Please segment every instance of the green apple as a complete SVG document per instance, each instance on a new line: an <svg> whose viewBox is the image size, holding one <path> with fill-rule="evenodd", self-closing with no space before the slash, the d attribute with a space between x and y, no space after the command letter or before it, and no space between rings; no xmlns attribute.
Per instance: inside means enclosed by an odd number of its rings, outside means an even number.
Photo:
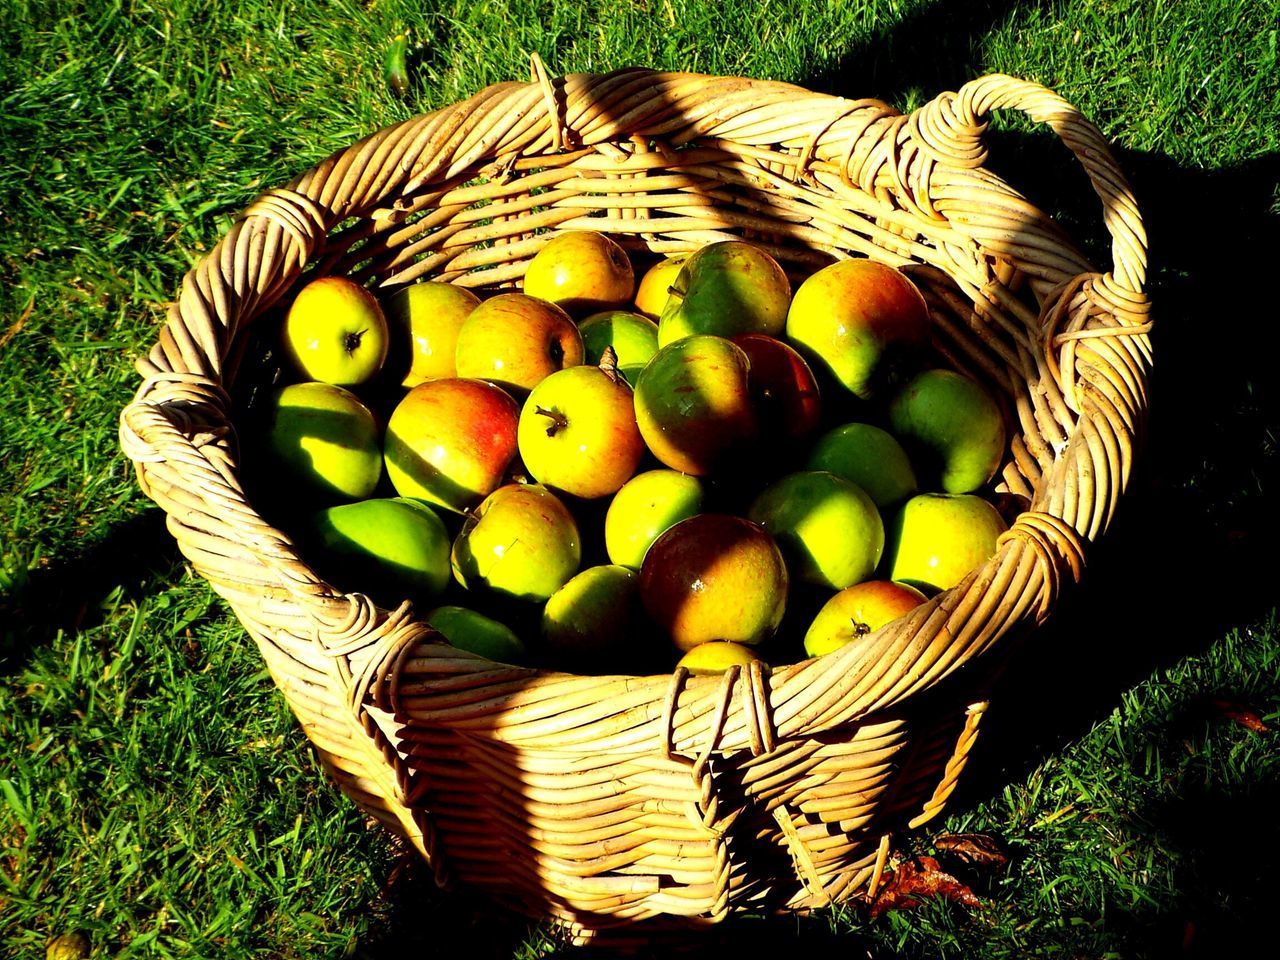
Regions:
<svg viewBox="0 0 1280 960"><path fill-rule="evenodd" d="M465 512L498 488L517 449L518 407L513 399L499 388L483 381L453 378L429 381L410 390L395 408L388 422L385 443L385 459L388 475L398 494L424 500L456 512Z"/></svg>
<svg viewBox="0 0 1280 960"><path fill-rule="evenodd" d="M632 391L625 383L596 366L578 366L553 373L535 387L522 408L518 428L518 448L527 473L552 490L589 500L615 493L634 473L646 449L636 423Z"/></svg>
<svg viewBox="0 0 1280 960"><path fill-rule="evenodd" d="M817 368L825 369L854 394L866 400L897 379L901 367L912 362L929 343L930 323L927 305L921 293L904 274L886 265L867 259L851 259L828 265L805 280L796 292L786 317L786 337Z"/></svg>
<svg viewBox="0 0 1280 960"><path fill-rule="evenodd" d="M646 555L640 573L641 598L647 612L683 652L712 640L727 640L749 645L760 644L775 633L784 615L788 591L788 571L776 541L761 526L746 519L723 514L701 514L676 524L658 537Z"/></svg>
<svg viewBox="0 0 1280 960"><path fill-rule="evenodd" d="M828 471L858 485L872 498L878 508L883 510L900 502L915 493L919 487L908 456L894 437L883 429L867 423L849 423L832 429L821 437L813 447L806 465L807 469Z"/></svg>
<svg viewBox="0 0 1280 960"><path fill-rule="evenodd" d="M994 506L982 498L968 494L960 495L927 493L917 495L906 502L891 520L886 529L885 570L891 580L907 583L928 592L948 589L959 583L967 574L994 555L998 537L1006 530L1006 524Z"/></svg>
<svg viewBox="0 0 1280 960"><path fill-rule="evenodd" d="M450 539L440 518L425 503L401 498L368 500L331 507L318 514L313 523L315 545L324 562L320 569L333 571L332 580L341 587L359 590L393 605L406 598L433 598L444 590L450 579Z"/></svg>
<svg viewBox="0 0 1280 960"><path fill-rule="evenodd" d="M787 475L767 487L751 505L747 516L777 538L794 576L811 583L839 590L864 580L871 576L879 562L884 548L885 533L881 518L872 499L857 485L827 472L802 472Z"/></svg>
<svg viewBox="0 0 1280 960"><path fill-rule="evenodd" d="M671 470L661 469L638 474L622 486L611 502L605 517L604 534L607 553L612 563L639 571L647 551L657 537L679 522L701 512L704 494L701 481L696 477Z"/></svg>
<svg viewBox="0 0 1280 960"><path fill-rule="evenodd" d="M546 602L541 623L541 631L545 647L565 669L597 668L625 658L642 613L638 593L638 578L635 571L615 565L589 567L572 577Z"/></svg>
<svg viewBox="0 0 1280 960"><path fill-rule="evenodd" d="M563 309L547 301L517 293L499 294L483 302L471 312L459 331L456 343L456 370L459 377L487 380L517 396L523 396L552 372L583 363L584 354L582 337L575 323Z"/></svg>
<svg viewBox="0 0 1280 960"><path fill-rule="evenodd" d="M387 356L389 340L388 325L381 308L374 296L352 280L339 276L327 276L311 281L302 288L287 312L283 327L283 346L286 355L303 376L311 380L346 386L358 385L371 379L381 368Z"/></svg>
<svg viewBox="0 0 1280 960"><path fill-rule="evenodd" d="M543 246L528 264L523 283L524 293L556 304L577 317L605 310L624 308L630 301L635 288L633 269L625 251L616 242L602 234L590 231L570 231L556 236Z"/></svg>
<svg viewBox="0 0 1280 960"><path fill-rule="evenodd" d="M481 302L478 296L466 288L449 283L431 281L410 285L399 290L386 301L385 311L391 334L391 356L396 359L398 368L404 371L401 382L404 387L412 387L428 380L456 377L456 345L459 331L469 315Z"/></svg>
<svg viewBox="0 0 1280 960"><path fill-rule="evenodd" d="M623 309L592 314L579 325L584 345L586 364L599 365L607 347L613 347L617 360L617 369L629 384L634 386L637 377L657 351L657 324L644 316Z"/></svg>
<svg viewBox="0 0 1280 960"><path fill-rule="evenodd" d="M688 336L707 334L725 337L748 333L763 333L780 338L784 330L791 294L790 285L785 273L775 260L761 249L743 241L722 241L702 247L688 258L673 283L659 321L659 345L666 346Z"/></svg>
<svg viewBox="0 0 1280 960"><path fill-rule="evenodd" d="M378 429L373 415L355 395L341 387L325 383L309 382L286 387L274 394L267 406L265 440L269 454L281 469L277 487L297 485L308 495L330 503L363 499L372 495L380 479L382 470Z"/></svg>
<svg viewBox="0 0 1280 960"><path fill-rule="evenodd" d="M761 659L750 647L729 641L710 641L696 645L685 653L677 663L677 668L684 667L693 675L699 676L720 675L735 665L746 667L753 661Z"/></svg>
<svg viewBox="0 0 1280 960"><path fill-rule="evenodd" d="M664 465L688 474L705 475L756 437L758 429L748 382L749 361L745 353L731 341L717 336L689 336L660 349L637 379L634 398L637 423L646 445Z"/></svg>
<svg viewBox="0 0 1280 960"><path fill-rule="evenodd" d="M660 317L669 296L670 290L689 255L679 254L665 259L653 265L644 275L639 284L633 301L637 311L653 321Z"/></svg>
<svg viewBox="0 0 1280 960"><path fill-rule="evenodd" d="M431 611L426 618L426 623L443 635L450 645L500 663L521 664L527 658L527 650L522 640L506 625L470 609L458 606L441 606Z"/></svg>
<svg viewBox="0 0 1280 960"><path fill-rule="evenodd" d="M949 493L969 493L982 487L993 478L1004 456L1006 436L1004 424L999 408L989 393L976 382L950 370L935 369L921 373L908 382L890 403L889 416L892 428L916 457L927 475L937 477L943 491Z"/></svg>
<svg viewBox="0 0 1280 960"><path fill-rule="evenodd" d="M804 637L804 648L808 656L813 657L825 655L867 635L912 610L926 599L923 593L910 585L881 580L873 580L856 584L840 591L829 599L812 622Z"/></svg>
<svg viewBox="0 0 1280 960"><path fill-rule="evenodd" d="M493 492L466 521L453 546L452 563L455 579L467 589L483 588L512 598L542 602L550 598L577 571L581 558L580 536L574 518L560 500L543 486L510 484Z"/></svg>

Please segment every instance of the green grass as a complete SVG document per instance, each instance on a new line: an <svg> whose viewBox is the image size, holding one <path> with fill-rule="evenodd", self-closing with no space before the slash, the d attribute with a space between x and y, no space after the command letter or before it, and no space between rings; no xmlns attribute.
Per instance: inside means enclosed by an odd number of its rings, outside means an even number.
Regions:
<svg viewBox="0 0 1280 960"><path fill-rule="evenodd" d="M405 860L326 783L250 643L210 590L188 572L117 448L116 415L136 387L131 358L151 345L179 279L254 195L379 126L464 97L488 82L526 77L532 49L560 72L635 64L780 78L851 96L875 95L907 108L986 70L1018 73L1054 86L1100 123L1132 177L1150 227L1159 327L1151 435L1134 491L1070 609L1023 653L944 826L1001 835L1017 854L1007 874L973 878L987 905L975 913L937 904L870 923L851 913L735 925L717 943L884 957L1228 955L1266 925L1280 840L1273 814L1280 799L1280 636L1271 577L1280 416L1266 343L1273 321L1263 308L1279 238L1280 78L1275 0L1115 0L797 3L695 2L315 3L39 3L5 0L0 57L0 689L0 955L37 958L53 934L87 930L100 957L381 956L434 949L451 936L482 956L535 956L549 946L543 931L462 896L434 894L424 872ZM1048 135L1001 117L993 162L1106 254L1086 184ZM421 39L407 102L390 95L380 75L383 46L405 24ZM1253 704L1273 730L1254 734L1205 705L1214 696Z"/></svg>

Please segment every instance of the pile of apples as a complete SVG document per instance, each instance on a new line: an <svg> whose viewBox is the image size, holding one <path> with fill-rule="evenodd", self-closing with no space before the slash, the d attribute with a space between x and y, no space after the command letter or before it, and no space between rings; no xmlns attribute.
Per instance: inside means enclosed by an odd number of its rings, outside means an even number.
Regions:
<svg viewBox="0 0 1280 960"><path fill-rule="evenodd" d="M957 582L992 554L1006 521L981 491L989 490L1005 451L1006 432L998 405L981 385L952 371L929 367L930 319L923 295L901 271L868 259L839 260L805 278L793 296L788 276L767 252L745 241L718 242L652 265L637 287L626 251L601 233L569 232L552 238L528 264L522 293L502 292L483 300L462 286L419 282L379 299L347 277L323 276L306 283L281 318L280 344L295 382L274 390L251 418L258 478L287 497L303 554L330 583L391 605L410 598L453 645L495 659L581 673L670 671L677 663L696 673L713 673L760 658L776 663L823 655L859 639Z"/></svg>

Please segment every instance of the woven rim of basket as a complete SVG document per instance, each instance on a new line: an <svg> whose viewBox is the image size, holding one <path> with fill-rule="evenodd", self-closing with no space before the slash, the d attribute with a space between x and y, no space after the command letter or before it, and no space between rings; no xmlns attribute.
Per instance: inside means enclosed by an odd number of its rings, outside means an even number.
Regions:
<svg viewBox="0 0 1280 960"><path fill-rule="evenodd" d="M389 765L388 793L402 795L405 771L371 714L464 728L525 746L568 751L658 749L704 759L719 750L768 751L779 738L814 734L892 705L939 681L1017 625L1041 621L1053 606L1061 586L1081 576L1085 543L1103 531L1125 486L1145 411L1150 358L1145 235L1135 201L1101 134L1067 101L1038 84L999 75L983 76L905 116L877 101L842 99L775 82L635 69L552 78L534 57L534 82L492 85L465 102L383 129L256 200L204 260L188 273L154 349L138 365L145 382L121 418L121 441L147 494L160 504L185 555L228 601L265 651L278 650L300 674L296 681L272 671L292 698L320 697L307 676L339 678L351 709ZM260 518L242 492L223 376L241 331L291 289L307 265L340 263L346 241L392 229L430 208L463 209L486 192L467 183L481 175L490 181L571 161L639 175L659 170L691 144L759 161L754 175L761 191L819 190L830 210L845 204L874 213L874 238L850 232L836 248L820 230L797 225L792 235L829 253L874 255L896 264L947 262L971 328L950 333L983 341L1005 366L979 372L1023 384L1010 406L1020 429L1002 477L1008 489L1031 498L989 562L903 619L829 656L771 670L759 664L716 677L579 677L497 665L442 644L408 607L382 611L363 595L338 593L298 557L290 538ZM1113 240L1110 272L1093 270L1050 221L982 166L987 113L1014 108L1053 128L1087 170ZM488 250L403 258L387 283L404 283L425 275L483 286L515 279L546 236L517 238ZM1037 316L1003 287L1011 266L1045 291ZM672 226L650 249L680 247Z"/></svg>

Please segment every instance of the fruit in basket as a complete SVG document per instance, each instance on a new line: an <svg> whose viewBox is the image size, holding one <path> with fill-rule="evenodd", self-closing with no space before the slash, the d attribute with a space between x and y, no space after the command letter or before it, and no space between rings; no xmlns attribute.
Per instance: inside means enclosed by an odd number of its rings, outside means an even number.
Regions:
<svg viewBox="0 0 1280 960"><path fill-rule="evenodd" d="M440 518L424 503L403 498L373 499L331 507L319 513L313 521L313 535L320 571L340 588L362 591L392 607L407 598L433 598L444 590L450 579L450 539Z"/></svg>
<svg viewBox="0 0 1280 960"><path fill-rule="evenodd" d="M918 587L926 592L949 589L995 553L998 538L1007 526L993 505L976 495L927 493L910 498L887 524L884 567L890 579Z"/></svg>
<svg viewBox="0 0 1280 960"><path fill-rule="evenodd" d="M286 386L272 396L265 411L265 443L272 460L281 469L280 485L295 484L310 497L329 503L364 499L373 493L381 477L382 467L378 428L372 413L353 393L339 386L314 381Z"/></svg>
<svg viewBox="0 0 1280 960"><path fill-rule="evenodd" d="M793 576L814 584L839 590L865 580L873 574L882 556L885 535L882 520L871 498L857 485L827 472L800 472L787 475L770 485L753 502L748 512L749 518L773 535L781 547Z"/></svg>
<svg viewBox="0 0 1280 960"><path fill-rule="evenodd" d="M589 567L572 577L545 604L541 622L541 633L546 650L558 661L576 668L600 668L624 657L642 615L638 593L638 579L635 571L615 565Z"/></svg>
<svg viewBox="0 0 1280 960"><path fill-rule="evenodd" d="M547 601L577 571L581 558L580 536L575 520L563 503L546 488L536 485L510 484L496 490L486 498L464 524L453 545L452 562L455 579L467 589L485 589L513 598L540 602Z"/></svg>
<svg viewBox="0 0 1280 960"><path fill-rule="evenodd" d="M660 349L637 379L635 391L636 420L645 443L661 462L681 472L704 476L757 434L757 424L751 401L748 382L749 360L740 347L721 337L702 335L687 337Z"/></svg>
<svg viewBox="0 0 1280 960"><path fill-rule="evenodd" d="M657 324L640 314L622 310L594 313L579 325L584 344L585 364L599 365L607 347L612 347L616 356L618 370L629 385L634 386L637 377L657 351Z"/></svg>
<svg viewBox="0 0 1280 960"><path fill-rule="evenodd" d="M301 289L285 316L282 339L285 354L300 373L307 379L344 386L354 386L370 380L381 368L387 356L389 339L387 322L378 301L364 288L350 279L339 276L325 276L309 282Z"/></svg>
<svg viewBox="0 0 1280 960"><path fill-rule="evenodd" d="M669 296L670 289L688 257L687 253L666 258L650 267L643 276L638 286L634 301L637 311L652 320L657 321L661 314Z"/></svg>
<svg viewBox="0 0 1280 960"><path fill-rule="evenodd" d="M821 403L818 386L809 365L794 349L776 338L762 334L746 334L731 338L747 355L750 366L748 380L750 393L762 436L787 443L804 438L817 428L821 414Z"/></svg>
<svg viewBox="0 0 1280 960"><path fill-rule="evenodd" d="M631 388L598 366L578 366L553 373L535 387L521 410L518 429L519 453L529 474L550 489L586 499L601 497L616 492L634 473L646 449L637 426Z"/></svg>
<svg viewBox="0 0 1280 960"><path fill-rule="evenodd" d="M743 241L723 241L704 246L688 257L673 283L659 320L659 344L664 347L685 337L704 334L726 337L747 333L759 333L781 336L784 329L791 295L790 284L783 270L771 256L757 247Z"/></svg>
<svg viewBox="0 0 1280 960"><path fill-rule="evenodd" d="M431 379L456 377L456 345L459 331L469 315L481 302L478 296L466 288L449 283L431 281L414 284L400 289L386 301L385 310L391 337L390 357L394 359L403 386L411 387Z"/></svg>
<svg viewBox="0 0 1280 960"><path fill-rule="evenodd" d="M683 667L696 676L705 676L722 674L734 665L745 667L760 657L748 646L728 641L710 641L698 645L686 652L677 663L677 667Z"/></svg>
<svg viewBox="0 0 1280 960"><path fill-rule="evenodd" d="M426 622L441 634L453 646L497 662L517 664L521 663L527 658L527 650L522 640L505 624L470 609L453 605L436 607L427 615Z"/></svg>
<svg viewBox="0 0 1280 960"><path fill-rule="evenodd" d="M893 435L875 425L864 423L849 423L834 428L820 437L810 452L806 469L829 471L860 486L882 511L896 504L917 492L918 485L910 460L901 445Z"/></svg>
<svg viewBox="0 0 1280 960"><path fill-rule="evenodd" d="M497 489L517 449L518 404L501 389L483 381L451 378L426 382L408 392L393 411L388 422L384 447L388 477L399 494L428 501L456 512L466 511Z"/></svg>
<svg viewBox="0 0 1280 960"><path fill-rule="evenodd" d="M867 399L898 379L901 372L929 342L930 321L927 306L919 290L902 272L870 259L850 259L828 265L806 279L795 293L786 318L786 338L816 367L823 368L855 395Z"/></svg>
<svg viewBox="0 0 1280 960"><path fill-rule="evenodd" d="M662 469L644 472L627 481L611 501L605 518L604 533L606 549L612 563L639 570L645 555L654 540L672 526L699 513L703 502L702 482L696 477L671 470Z"/></svg>
<svg viewBox="0 0 1280 960"><path fill-rule="evenodd" d="M523 283L524 294L555 303L576 317L606 310L624 308L630 301L635 288L633 269L625 250L609 237L590 231L570 231L556 236L539 250L527 267Z"/></svg>
<svg viewBox="0 0 1280 960"><path fill-rule="evenodd" d="M657 538L646 555L640 573L640 590L644 607L655 623L665 630L679 649L688 651L700 643L716 640L728 640L749 645L759 644L774 634L783 618L788 593L788 573L777 543L761 526L746 519L724 514L701 514L676 524Z"/></svg>
<svg viewBox="0 0 1280 960"><path fill-rule="evenodd" d="M1004 455L1006 434L999 408L990 394L975 381L949 370L935 369L920 373L906 384L890 403L889 416L892 427L914 457L926 476L937 478L942 490L949 493L969 493L985 485L994 477Z"/></svg>
<svg viewBox="0 0 1280 960"><path fill-rule="evenodd" d="M523 294L507 293L486 300L473 310L459 331L456 346L456 370L459 377L487 380L517 395L523 396L552 372L581 364L584 357L582 338L577 326L564 310L552 303Z"/></svg>
<svg viewBox="0 0 1280 960"><path fill-rule="evenodd" d="M804 648L807 655L813 657L825 655L863 637L912 610L926 599L923 593L907 584L883 580L873 580L856 584L838 592L827 601L809 626L804 639Z"/></svg>

